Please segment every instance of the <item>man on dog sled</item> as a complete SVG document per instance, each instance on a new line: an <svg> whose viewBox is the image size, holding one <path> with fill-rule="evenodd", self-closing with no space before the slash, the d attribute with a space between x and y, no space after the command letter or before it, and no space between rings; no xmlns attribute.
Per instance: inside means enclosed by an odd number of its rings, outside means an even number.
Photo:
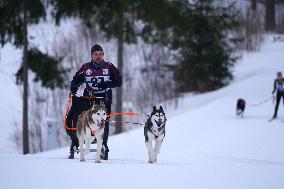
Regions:
<svg viewBox="0 0 284 189"><path fill-rule="evenodd" d="M112 64L108 62L105 62L103 58L104 54L103 48L100 45L96 44L91 48L91 61L82 65L80 69L76 73L73 78L71 82L70 90L70 94L72 99L72 106L69 111L66 117L66 126L67 124L66 133L70 136L71 140L70 154L69 159L74 159L74 150L79 148L79 143L75 129L69 129L71 128L75 128L77 123L79 114L91 107L93 103L99 104L102 99L107 109L107 114L110 114L111 110L112 96L112 88L119 87L122 85L122 78L118 69ZM107 160L109 150L107 145L109 132L109 123L108 120L105 124L103 139L102 159ZM83 97L76 97L77 89L85 82L86 86L83 93Z"/></svg>

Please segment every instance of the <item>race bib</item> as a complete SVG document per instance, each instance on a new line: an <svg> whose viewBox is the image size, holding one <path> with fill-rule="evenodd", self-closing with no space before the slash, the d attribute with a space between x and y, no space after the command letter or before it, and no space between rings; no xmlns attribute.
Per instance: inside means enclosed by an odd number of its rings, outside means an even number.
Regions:
<svg viewBox="0 0 284 189"><path fill-rule="evenodd" d="M280 91L284 91L284 82L278 82L277 85L277 89Z"/></svg>

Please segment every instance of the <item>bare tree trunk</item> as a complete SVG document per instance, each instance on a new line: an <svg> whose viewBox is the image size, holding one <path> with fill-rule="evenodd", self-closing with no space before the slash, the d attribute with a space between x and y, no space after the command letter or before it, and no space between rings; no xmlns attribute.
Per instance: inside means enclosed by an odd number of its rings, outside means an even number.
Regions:
<svg viewBox="0 0 284 189"><path fill-rule="evenodd" d="M25 1L23 1L23 63L22 61L23 67L23 78L24 82L23 97L23 154L27 154L30 153L29 148L29 141L28 122L28 63L28 59L27 55L28 51L28 47L27 32L28 34L27 27L27 13L25 5Z"/></svg>
<svg viewBox="0 0 284 189"><path fill-rule="evenodd" d="M275 31L276 27L275 14L275 0L265 0L265 30L268 31Z"/></svg>
<svg viewBox="0 0 284 189"><path fill-rule="evenodd" d="M257 0L251 0L251 9L255 11L256 11L257 4Z"/></svg>
<svg viewBox="0 0 284 189"><path fill-rule="evenodd" d="M120 34L118 38L118 42L117 59L117 66L121 73L122 75L123 71L123 14L122 12L119 16L118 20L120 24L119 25L121 26L120 30ZM122 91L123 87L120 87L116 89L116 112L122 112ZM115 133L119 133L123 132L122 121L122 115L117 115L116 118Z"/></svg>

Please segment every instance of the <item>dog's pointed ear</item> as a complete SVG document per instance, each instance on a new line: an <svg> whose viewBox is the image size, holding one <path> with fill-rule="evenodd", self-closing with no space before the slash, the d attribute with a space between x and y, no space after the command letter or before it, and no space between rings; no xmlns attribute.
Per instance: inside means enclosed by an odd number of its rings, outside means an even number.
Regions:
<svg viewBox="0 0 284 189"><path fill-rule="evenodd" d="M105 106L104 102L103 101L102 99L100 102L100 106Z"/></svg>
<svg viewBox="0 0 284 189"><path fill-rule="evenodd" d="M162 105L161 107L160 105L159 110L163 112L164 111Z"/></svg>
<svg viewBox="0 0 284 189"><path fill-rule="evenodd" d="M157 110L156 106L153 106L153 112L157 111Z"/></svg>
<svg viewBox="0 0 284 189"><path fill-rule="evenodd" d="M91 110L94 110L96 105L97 104L93 103Z"/></svg>

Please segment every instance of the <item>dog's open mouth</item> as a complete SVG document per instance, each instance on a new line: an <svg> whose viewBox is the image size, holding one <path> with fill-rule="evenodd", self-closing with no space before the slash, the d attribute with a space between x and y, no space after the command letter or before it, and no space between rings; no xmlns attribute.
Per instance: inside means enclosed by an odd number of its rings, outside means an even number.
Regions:
<svg viewBox="0 0 284 189"><path fill-rule="evenodd" d="M158 120L157 122L155 119L155 121L159 128L161 126L163 122L161 121L163 120Z"/></svg>
<svg viewBox="0 0 284 189"><path fill-rule="evenodd" d="M105 125L105 123L103 122L98 122L97 125L99 128L103 128Z"/></svg>

